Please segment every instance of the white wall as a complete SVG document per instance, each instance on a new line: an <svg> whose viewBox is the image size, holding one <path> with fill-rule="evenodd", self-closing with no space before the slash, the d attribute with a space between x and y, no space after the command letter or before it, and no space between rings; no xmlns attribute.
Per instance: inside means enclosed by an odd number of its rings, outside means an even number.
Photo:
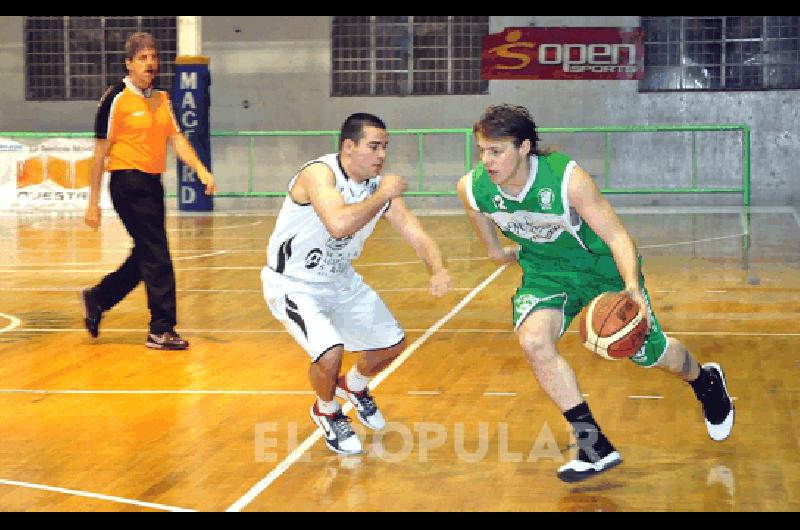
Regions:
<svg viewBox="0 0 800 530"><path fill-rule="evenodd" d="M330 16L248 17L202 16L203 54L209 56L212 79L212 130L271 130L336 129L350 112L369 111L384 118L390 128L469 127L489 103L510 102L529 106L539 126L553 126L740 123L753 127L752 174L754 204L800 204L800 183L795 162L800 144L800 91L709 92L699 93L639 93L637 81L491 81L489 95L467 96L361 97L352 98L330 97ZM0 65L4 74L0 89L0 130L91 130L96 102L41 103L24 101L22 17L0 18ZM636 142L616 138L612 174L617 184L651 183L660 184L687 178L690 161L684 151L689 137L678 135L665 144L642 137ZM332 149L329 140L304 140L260 145L256 171L276 182L259 184L260 189L280 189L298 163ZM732 184L738 177L737 157L722 154L736 148L731 138L720 136L701 137L700 175L702 184ZM569 17L565 16L492 16L491 31L499 31L508 26L639 26L638 16ZM444 140L428 144L431 172L442 176L438 185L446 186L462 172L463 161L453 161L463 151L459 142ZM595 174L602 172L602 141L586 137L565 138L548 135L544 143L557 143ZM241 186L243 144L214 142L215 173L236 175L234 186ZM392 145L391 168L414 176L416 168L415 147L411 138L395 138ZM706 196L698 198L678 197L680 203L731 203L733 196ZM669 197L637 197L638 204L668 203Z"/></svg>

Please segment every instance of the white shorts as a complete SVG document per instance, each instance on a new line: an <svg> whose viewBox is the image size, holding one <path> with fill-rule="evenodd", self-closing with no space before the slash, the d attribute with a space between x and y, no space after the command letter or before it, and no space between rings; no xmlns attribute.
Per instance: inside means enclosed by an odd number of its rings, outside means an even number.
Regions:
<svg viewBox="0 0 800 530"><path fill-rule="evenodd" d="M275 272L267 266L261 272L264 297L270 310L315 362L330 349L340 344L348 351L380 350L392 347L400 343L404 337L404 331L376 292L366 284L361 276L355 273L335 282L325 283L314 283L297 281Z"/></svg>

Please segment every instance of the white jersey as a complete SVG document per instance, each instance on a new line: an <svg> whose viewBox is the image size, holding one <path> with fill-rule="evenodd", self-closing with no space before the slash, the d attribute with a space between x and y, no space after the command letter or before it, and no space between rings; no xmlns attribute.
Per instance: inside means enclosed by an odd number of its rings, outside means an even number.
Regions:
<svg viewBox="0 0 800 530"><path fill-rule="evenodd" d="M297 204L288 194L277 217L275 228L269 240L267 255L267 267L273 271L290 278L308 282L325 282L341 278L354 272L351 262L361 254L365 241L372 232L378 220L389 207L390 201L363 227L352 235L337 239L330 234L311 204ZM340 164L338 155L334 152L304 164L301 170L314 163L325 163L335 175L335 185L347 204L360 203L375 193L382 177L377 176L360 183L354 181L346 176ZM298 178L296 174L289 183L289 191Z"/></svg>

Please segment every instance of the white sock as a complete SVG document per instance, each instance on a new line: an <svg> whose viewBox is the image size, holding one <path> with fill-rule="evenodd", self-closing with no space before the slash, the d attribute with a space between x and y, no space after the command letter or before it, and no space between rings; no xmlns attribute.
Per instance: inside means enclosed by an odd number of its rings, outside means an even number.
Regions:
<svg viewBox="0 0 800 530"><path fill-rule="evenodd" d="M340 406L339 402L335 399L329 402L322 399L321 397L317 396L317 407L320 413L325 414L334 414L340 410Z"/></svg>
<svg viewBox="0 0 800 530"><path fill-rule="evenodd" d="M356 365L353 365L346 375L346 384L348 389L352 392L360 392L365 389L372 378L363 375L358 372Z"/></svg>

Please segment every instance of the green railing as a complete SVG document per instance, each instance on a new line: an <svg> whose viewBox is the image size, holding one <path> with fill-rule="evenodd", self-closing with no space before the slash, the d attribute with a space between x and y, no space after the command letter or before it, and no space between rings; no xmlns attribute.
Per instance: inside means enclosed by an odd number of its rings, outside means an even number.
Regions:
<svg viewBox="0 0 800 530"><path fill-rule="evenodd" d="M704 194L739 193L743 195L743 206L750 206L750 128L745 125L660 125L656 126L604 126L590 127L538 128L541 134L554 133L600 133L604 135L604 170L602 178L602 192L609 194ZM687 187L611 187L609 183L610 177L611 145L611 133L641 133L643 132L691 132L691 154L692 158L691 185ZM698 186L697 165L698 154L697 147L697 132L721 132L723 131L740 131L742 135L742 175L741 186L727 187L706 187ZM473 142L471 129L454 128L450 129L413 129L389 130L390 135L416 135L418 156L417 171L417 189L406 191L405 196L456 196L455 190L441 191L423 191L425 180L425 160L424 137L432 135L463 135L464 155L464 173L473 168ZM244 192L221 192L218 196L243 197L264 197L285 196L287 192L259 192L254 189L253 155L256 137L329 136L332 140L332 147L334 151L338 149L339 131L212 131L212 137L245 137L249 138L248 149L248 190Z"/></svg>
<svg viewBox="0 0 800 530"><path fill-rule="evenodd" d="M287 192L264 192L254 191L254 178L253 163L256 137L332 137L332 152L338 151L340 131L212 131L211 137L248 137L248 192L219 192L214 196L229 197L274 197L285 196ZM455 191L423 191L425 180L425 157L424 140L425 136L440 135L464 135L464 151L465 155L464 172L468 172L472 167L472 137L470 129L407 129L403 130L390 130L389 134L393 136L400 135L416 135L418 159L417 168L417 190L405 192L405 196L440 196L455 195Z"/></svg>
<svg viewBox="0 0 800 530"><path fill-rule="evenodd" d="M604 133L604 170L602 192L612 194L637 194L700 193L705 194L728 193L742 193L744 206L750 206L750 128L745 125L695 125L691 126L677 125L659 125L657 126L611 126L589 127L559 128L541 128L537 130L542 133ZM680 188L635 188L631 187L619 188L609 188L610 144L610 133L640 133L642 132L691 132L691 153L692 159L691 186ZM697 187L697 132L721 132L723 131L742 131L742 177L741 186L735 187Z"/></svg>
<svg viewBox="0 0 800 530"><path fill-rule="evenodd" d="M612 126L552 128L542 127L537 130L543 134L603 133L604 159L601 191L608 194L705 194L742 193L744 207L750 207L750 128L745 125L657 125L653 126ZM688 187L610 187L611 133L645 133L649 132L691 132L692 167L690 179L691 183ZM742 165L741 185L730 187L699 187L697 173L698 159L697 132L741 131ZM218 192L217 197L283 197L287 192L255 191L255 170L254 165L255 139L261 137L331 137L333 152L338 149L339 131L212 131L211 137L243 137L248 139L247 181L248 191ZM415 129L389 130L390 135L416 136L418 158L417 169L417 189L406 192L406 196L455 196L455 190L441 191L424 191L426 173L424 140L426 136L441 135L463 135L464 173L473 168L473 142L471 129L453 128L448 129ZM64 133L0 132L0 137L15 138L83 138L92 137L92 133Z"/></svg>

